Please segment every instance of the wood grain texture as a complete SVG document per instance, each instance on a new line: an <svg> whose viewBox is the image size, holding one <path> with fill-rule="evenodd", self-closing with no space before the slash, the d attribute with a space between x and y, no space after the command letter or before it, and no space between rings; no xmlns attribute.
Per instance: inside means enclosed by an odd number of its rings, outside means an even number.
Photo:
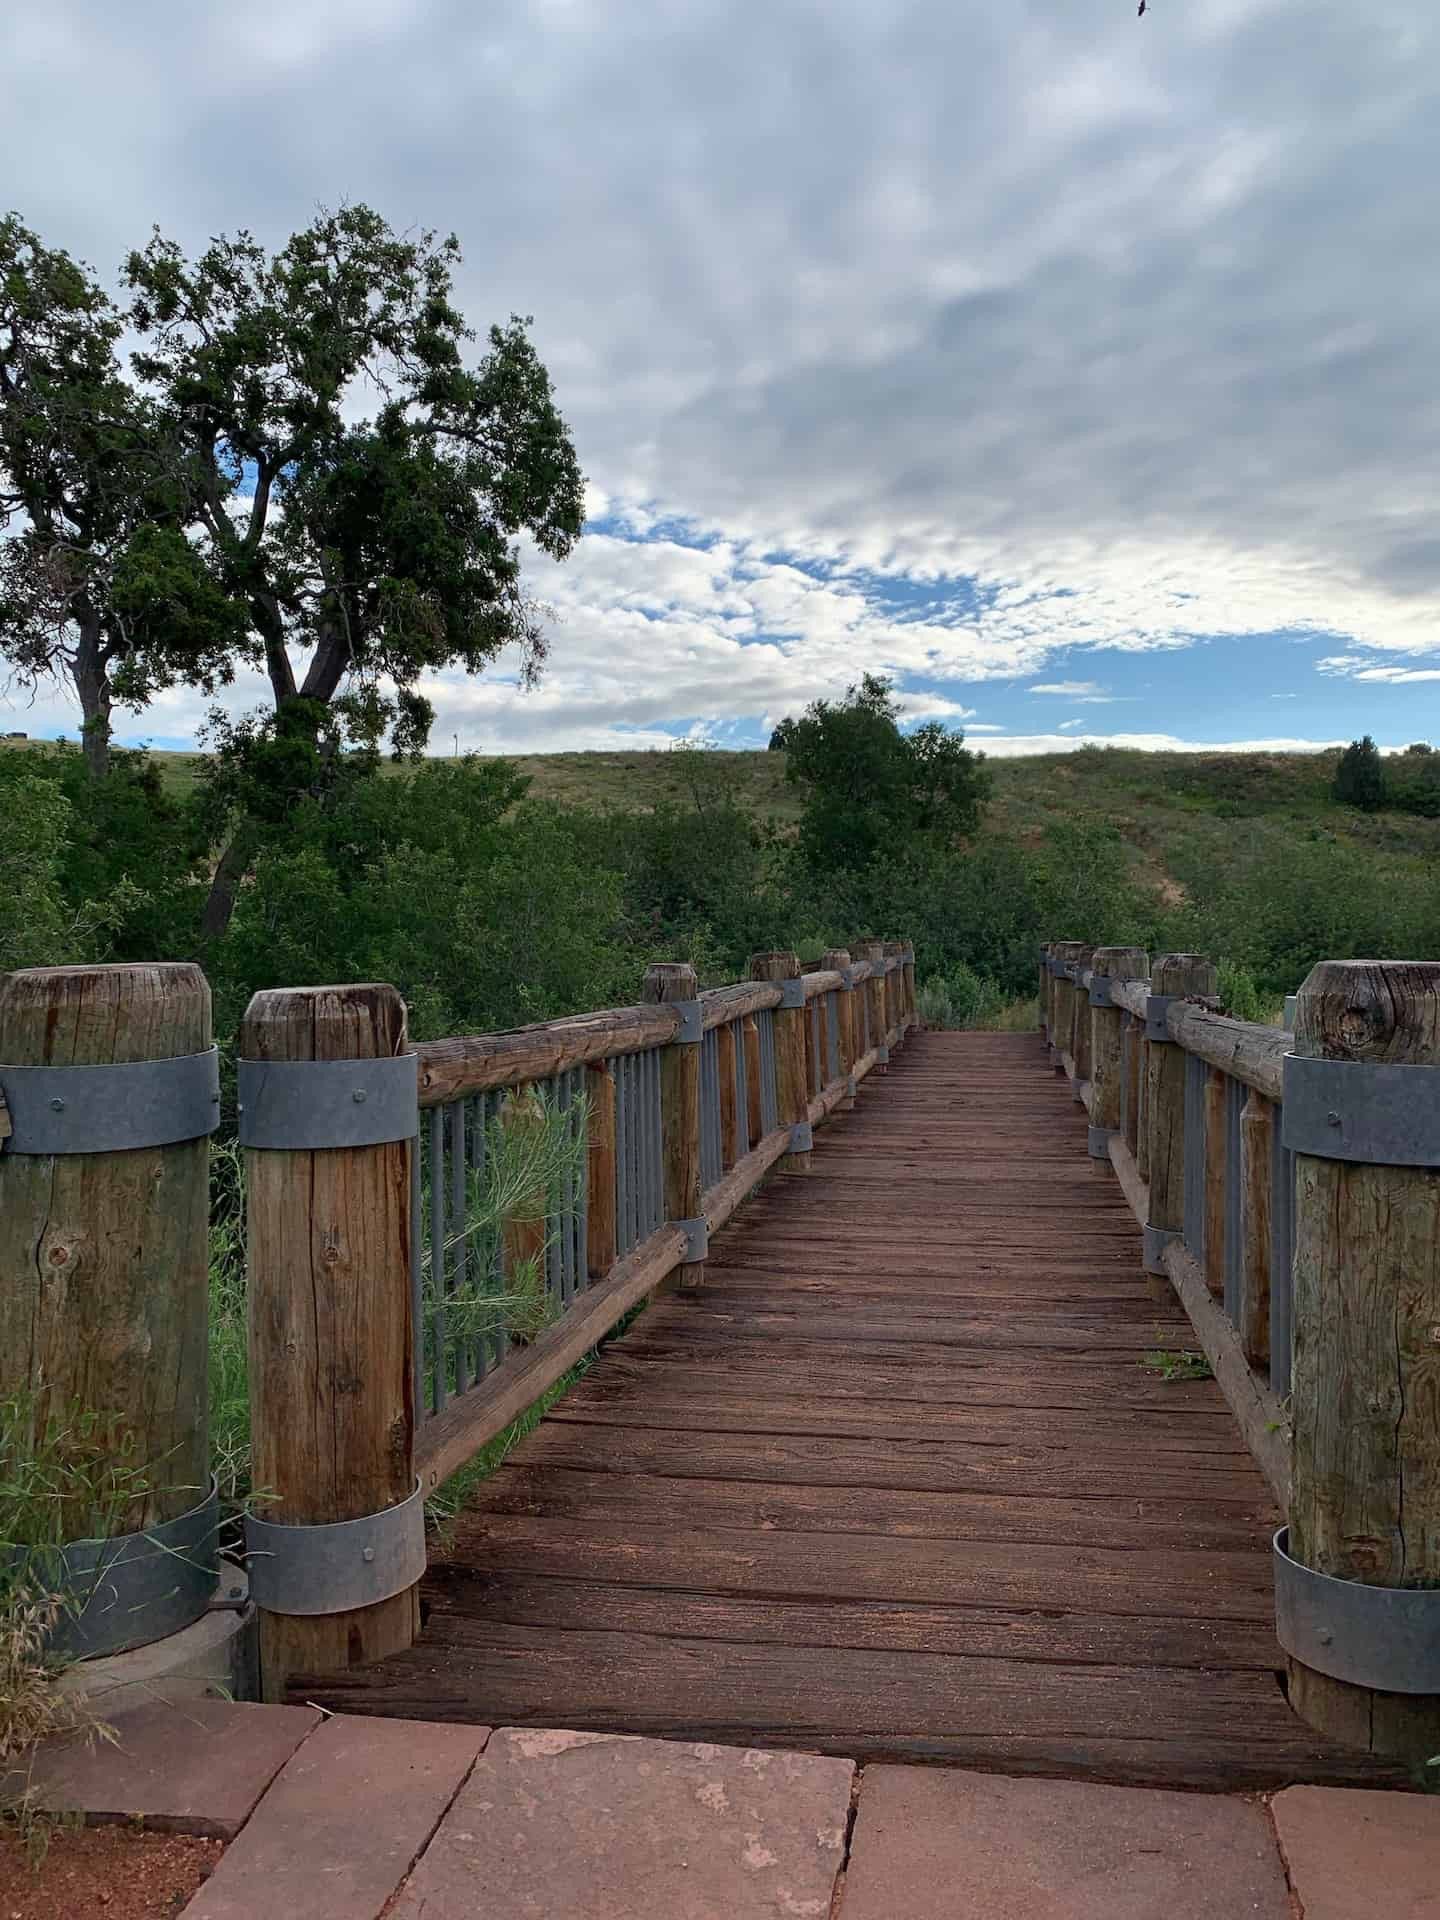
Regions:
<svg viewBox="0 0 1440 1920"><path fill-rule="evenodd" d="M175 1517L196 1505L210 1482L206 1382L208 1306L208 1139L108 1154L47 1156L0 1152L0 1392L33 1394L38 1414L67 1421L75 1407L113 1424L128 1438L151 1491L118 1521L117 1531L134 1531ZM198 967L180 964L31 969L0 976L0 1061L17 1066L120 1064L199 1053L212 1045L210 990Z"/></svg>
<svg viewBox="0 0 1440 1920"><path fill-rule="evenodd" d="M740 1121L736 1067L737 1042L735 1024L721 1025L716 1031L716 1051L720 1122L721 1170L732 1168L742 1155L740 1145Z"/></svg>
<svg viewBox="0 0 1440 1920"><path fill-rule="evenodd" d="M1241 1114L1242 1244L1239 1332L1243 1350L1253 1367L1268 1369L1270 1347L1271 1184L1273 1156L1281 1147L1275 1104L1251 1088Z"/></svg>
<svg viewBox="0 0 1440 1920"><path fill-rule="evenodd" d="M700 1080L700 1046L672 1043L661 1050L661 1121L665 1216L668 1222L696 1220L702 1215ZM646 1004L663 1005L697 998L696 971L686 963L655 963L646 970L643 994ZM681 1286L698 1286L704 1278L704 1262L691 1262L679 1268Z"/></svg>
<svg viewBox="0 0 1440 1920"><path fill-rule="evenodd" d="M791 1126L807 1118L809 1100L806 1061L806 1031L809 1017L807 1008L776 1009L773 1020L777 1105L777 1116L781 1126ZM790 950L772 950L752 955L751 970L753 978L779 982L800 977L799 957ZM778 1163L782 1173L807 1174L810 1168L811 1154L787 1152ZM871 986L880 987L884 982L876 981Z"/></svg>
<svg viewBox="0 0 1440 1920"><path fill-rule="evenodd" d="M1149 1186L1151 1209L1150 1226L1179 1233L1184 1225L1185 1052L1173 1042L1150 1041L1146 1074L1147 1151L1144 1174ZM1213 994L1217 974L1212 962L1195 955L1169 954L1158 957L1152 970L1151 991L1157 995Z"/></svg>
<svg viewBox="0 0 1440 1920"><path fill-rule="evenodd" d="M1293 1394L1295 1453L1290 1551L1304 1564L1341 1578L1386 1586L1440 1585L1440 1170L1377 1167L1300 1155L1296 1161ZM1440 1066L1440 963L1323 962L1312 971L1298 997L1294 1037L1296 1054L1339 1060ZM1289 1661L1291 1699L1315 1727L1375 1751L1423 1761L1440 1750L1440 1697L1374 1694Z"/></svg>
<svg viewBox="0 0 1440 1920"><path fill-rule="evenodd" d="M1063 1056L1073 1055L1073 1035L1075 1012L1076 986L1069 978L1057 975L1054 981L1052 996L1052 1022L1050 1039L1057 1052L1057 1071L1064 1071ZM1055 959L1067 965L1078 964L1087 950L1084 941L1063 940L1053 943L1052 949Z"/></svg>
<svg viewBox="0 0 1440 1920"><path fill-rule="evenodd" d="M745 1018L741 1025L741 1040L744 1056L747 1108L747 1131L752 1147L760 1141L764 1133L764 1123L762 1101L761 1054L758 1022L753 1015Z"/></svg>
<svg viewBox="0 0 1440 1920"><path fill-rule="evenodd" d="M1073 1063L1073 1073L1075 1082L1089 1084L1092 1076L1091 1069L1092 1044L1091 1019L1088 990L1078 980L1071 996L1071 1023L1067 1047ZM1077 970L1082 973L1092 967L1095 948L1092 944L1084 943L1075 959Z"/></svg>
<svg viewBox="0 0 1440 1920"><path fill-rule="evenodd" d="M452 1037L418 1044L420 1106L430 1108L474 1093L541 1080L568 1069L666 1044L678 1029L677 1015L660 1007L651 1005L601 1011L494 1035Z"/></svg>
<svg viewBox="0 0 1440 1920"><path fill-rule="evenodd" d="M853 1041L851 1033L851 1018L854 993L839 986L832 992L836 1015L837 1046L839 1055L837 1073L842 1079L851 1072L854 1056ZM826 949L821 956L821 967L838 973L851 965L851 957L848 949ZM842 1111L850 1111L854 1102L848 1096L837 1103Z"/></svg>
<svg viewBox="0 0 1440 1920"><path fill-rule="evenodd" d="M1090 1008L1091 1034L1090 1046L1091 1124L1114 1132L1121 1127L1122 1045L1123 1011L1114 1006ZM1149 962L1147 953L1142 948L1110 946L1095 948L1091 963L1094 973L1114 982L1148 978Z"/></svg>
<svg viewBox="0 0 1440 1920"><path fill-rule="evenodd" d="M1188 1002L1168 1009L1166 1024L1173 1042L1273 1100L1281 1100L1283 1091L1283 1060L1294 1048L1294 1036L1279 1029L1230 1019L1201 1005Z"/></svg>
<svg viewBox="0 0 1440 1920"><path fill-rule="evenodd" d="M358 1518L397 1504L413 1491L414 1412L410 1306L411 1141L356 1149L246 1152L250 1394L254 1485L268 1493L265 1519L285 1524L314 1524ZM241 1024L241 1058L268 1061L370 1059L402 1054L407 1044L405 1006L395 989L384 984L265 991L253 997ZM337 1614L300 1617L261 1613L262 1682L267 1699L281 1698L289 1673L301 1667L354 1665L409 1646L419 1626L418 1590L413 1588L369 1607Z"/></svg>
<svg viewBox="0 0 1440 1920"><path fill-rule="evenodd" d="M1276 1686L1267 1543L1275 1508L1213 1381L1163 1383L1141 1364L1147 1349L1189 1337L1176 1303L1155 1307L1139 1269L1136 1231L1120 1189L1089 1174L1083 1119L1027 1035L922 1034L817 1137L809 1180L769 1183L712 1246L705 1290L659 1302L613 1343L477 1495L427 1579L428 1629L415 1649L358 1675L306 1677L304 1696L347 1711L602 1729L1211 1789L1387 1777L1367 1756L1348 1756L1295 1721Z"/></svg>

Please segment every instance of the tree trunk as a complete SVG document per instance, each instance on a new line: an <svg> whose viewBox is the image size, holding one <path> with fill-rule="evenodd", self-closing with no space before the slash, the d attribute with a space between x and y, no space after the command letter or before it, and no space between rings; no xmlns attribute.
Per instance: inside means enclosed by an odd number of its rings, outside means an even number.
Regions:
<svg viewBox="0 0 1440 1920"><path fill-rule="evenodd" d="M243 819L237 827L217 862L202 918L201 931L202 946L207 947L224 936L230 923L239 889L248 871L255 846L256 835L251 821Z"/></svg>
<svg viewBox="0 0 1440 1920"><path fill-rule="evenodd" d="M93 780L104 780L110 769L111 721L112 703L106 662L102 652L99 618L92 613L82 613L79 620L80 634L72 667L72 678L82 710L82 745L88 773Z"/></svg>

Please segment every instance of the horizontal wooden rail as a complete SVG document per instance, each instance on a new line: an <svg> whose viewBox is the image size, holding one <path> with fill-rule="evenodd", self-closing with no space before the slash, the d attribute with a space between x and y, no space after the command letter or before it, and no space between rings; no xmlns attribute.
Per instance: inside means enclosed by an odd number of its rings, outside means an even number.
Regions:
<svg viewBox="0 0 1440 1920"><path fill-rule="evenodd" d="M1173 1042L1192 1055L1277 1102L1283 1098L1283 1061L1294 1049L1294 1036L1276 1028L1235 1020L1211 1011L1196 1003L1173 1003L1167 1012L1167 1028Z"/></svg>
<svg viewBox="0 0 1440 1920"><path fill-rule="evenodd" d="M477 1093L547 1078L570 1068L643 1051L671 1042L679 1030L680 1017L673 1006L640 1005L575 1016L499 1034L450 1038L418 1044L420 1107L432 1107Z"/></svg>
<svg viewBox="0 0 1440 1920"><path fill-rule="evenodd" d="M772 982L753 981L708 990L700 995L703 1030L708 1031L760 1011L779 1007L782 989Z"/></svg>

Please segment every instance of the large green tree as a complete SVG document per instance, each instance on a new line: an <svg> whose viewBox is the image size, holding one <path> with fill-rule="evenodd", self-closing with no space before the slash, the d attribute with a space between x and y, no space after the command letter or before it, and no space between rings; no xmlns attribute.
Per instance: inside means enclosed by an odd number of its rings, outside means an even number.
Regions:
<svg viewBox="0 0 1440 1920"><path fill-rule="evenodd" d="M978 827L991 782L982 758L965 747L963 734L929 722L908 734L901 732L899 707L889 681L867 673L842 701L815 701L800 718L782 721L770 744L787 752L787 779L801 787L805 797L800 833L801 849L816 869L863 868L883 853L892 859L922 846L949 847Z"/></svg>
<svg viewBox="0 0 1440 1920"><path fill-rule="evenodd" d="M231 832L206 905L205 935L221 933L266 823L298 798L324 790L341 747L422 749L433 716L420 687L425 676L453 664L475 673L511 642L531 674L544 654L543 621L521 578L519 535L556 559L568 553L583 526L583 484L572 442L523 319L489 329L487 350L472 364L466 349L473 336L452 300L457 240L395 233L374 211L359 205L322 215L272 255L246 233L217 239L193 262L160 234L126 263L138 376L181 421L195 489L197 541L213 577L248 621L244 654L267 675L274 705L265 720L227 733L223 792L232 804Z"/></svg>
<svg viewBox="0 0 1440 1920"><path fill-rule="evenodd" d="M86 763L97 778L108 771L114 706L139 709L161 688L183 678L212 690L232 672L232 653L244 634L244 618L219 589L185 531L191 516L191 477L178 416L125 376L116 352L125 318L84 266L43 242L13 214L0 219L0 651L23 690L34 691L45 678L69 680L81 706Z"/></svg>

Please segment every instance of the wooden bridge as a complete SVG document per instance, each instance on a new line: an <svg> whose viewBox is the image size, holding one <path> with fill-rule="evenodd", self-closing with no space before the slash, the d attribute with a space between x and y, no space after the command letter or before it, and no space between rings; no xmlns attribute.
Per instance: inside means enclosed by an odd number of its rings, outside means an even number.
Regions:
<svg viewBox="0 0 1440 1920"><path fill-rule="evenodd" d="M642 1003L516 1031L408 1045L403 1001L390 986L277 989L255 996L242 1027L237 1131L246 1150L250 1415L260 1512L244 1521L265 1691L361 1713L626 1732L1211 1789L1389 1779L1440 1750L1440 1077L1440 964L1322 962L1300 992L1295 1033L1221 1017L1204 960L1058 942L1041 965L1039 1036L920 1032L911 950L871 940L803 969L793 952L756 955L749 980L700 994L688 965L652 966ZM115 1565L137 1570L93 1625L131 1646L203 1613L214 1577L214 1504L193 1505L205 1473L206 1145L220 1099L204 977L181 967L26 970L0 981L0 1342L20 1386L83 1395L127 1420L139 1456L185 1463L115 1525ZM441 1535L426 1534L420 1498L536 1418L549 1408ZM173 1583L161 1526L195 1539L190 1575Z"/></svg>
<svg viewBox="0 0 1440 1920"><path fill-rule="evenodd" d="M1274 1633L1269 1540L1278 1515L1214 1381L1161 1379L1145 1357L1195 1344L1175 1301L1158 1306L1141 1268L1139 1232L1118 1187L1086 1158L1086 1117L1032 1035L916 1034L857 1107L819 1135L807 1178L774 1180L711 1245L702 1284L656 1303L603 1355L471 1501L422 1587L424 1629L413 1649L339 1678L300 1678L297 1692L335 1709L423 1718L587 1728L1210 1789L1377 1778L1373 1762L1316 1737L1286 1706Z"/></svg>

